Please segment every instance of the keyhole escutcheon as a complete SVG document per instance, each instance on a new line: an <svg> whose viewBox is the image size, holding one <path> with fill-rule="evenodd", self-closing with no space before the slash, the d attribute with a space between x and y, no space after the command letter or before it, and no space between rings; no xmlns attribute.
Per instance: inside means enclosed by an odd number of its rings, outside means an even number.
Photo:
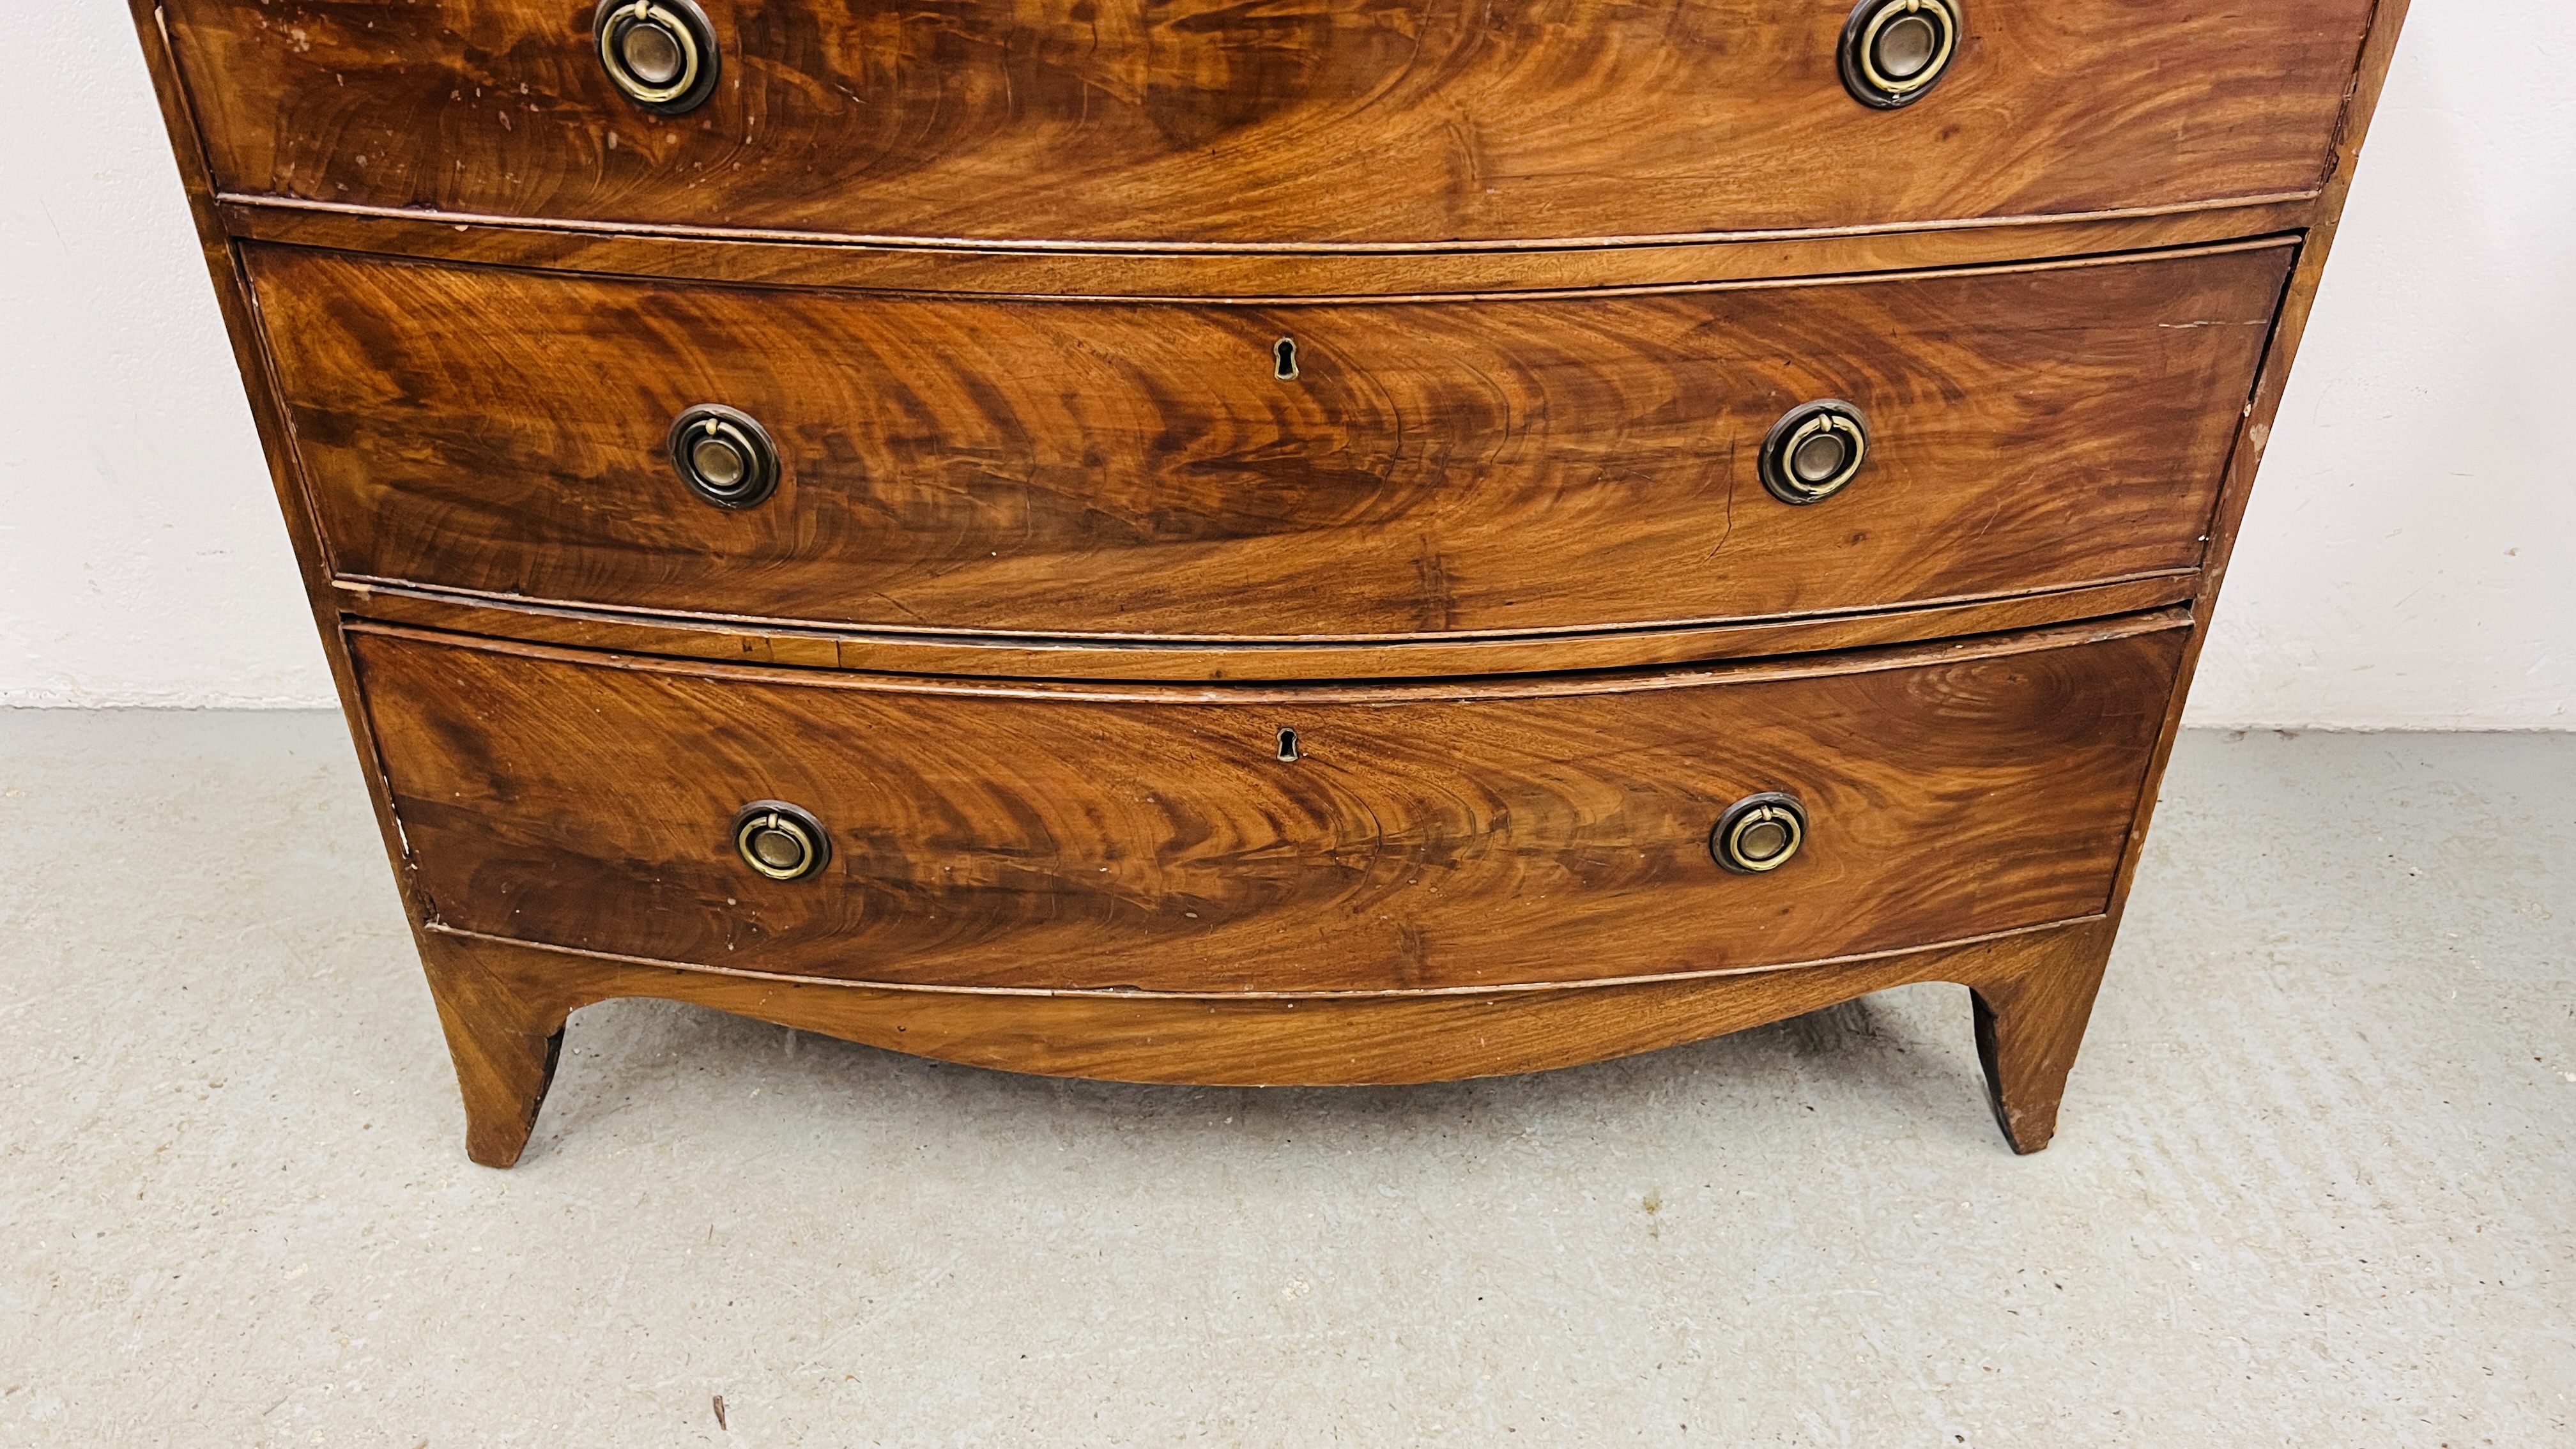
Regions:
<svg viewBox="0 0 2576 1449"><path fill-rule="evenodd" d="M1292 337L1281 337L1274 346L1275 377L1280 380L1296 380L1299 376L1296 345Z"/></svg>

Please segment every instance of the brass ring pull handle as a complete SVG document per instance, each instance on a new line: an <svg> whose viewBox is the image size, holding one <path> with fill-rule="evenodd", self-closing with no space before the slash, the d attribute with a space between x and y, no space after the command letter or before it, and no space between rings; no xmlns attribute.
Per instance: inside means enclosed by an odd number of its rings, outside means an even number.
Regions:
<svg viewBox="0 0 2576 1449"><path fill-rule="evenodd" d="M1710 850L1719 865L1729 871L1742 874L1762 874L1781 868L1800 851L1808 827L1804 807L1792 796L1775 792L1750 795L1728 807L1710 836Z"/></svg>
<svg viewBox="0 0 2576 1449"><path fill-rule="evenodd" d="M1870 443L1867 424L1856 407L1839 399L1819 399L1794 408L1780 418L1766 436L1759 459L1760 477L1766 489L1782 502L1797 505L1817 504L1839 492L1856 477L1868 458Z"/></svg>
<svg viewBox="0 0 2576 1449"><path fill-rule="evenodd" d="M698 108L713 93L720 67L720 55L711 24L693 0L602 0L592 16L599 58L614 86L632 102L658 114L677 115Z"/></svg>
<svg viewBox="0 0 2576 1449"><path fill-rule="evenodd" d="M1877 109L1892 109L1908 105L1928 94L1945 73L1957 53L1963 23L1958 0L1862 0L1848 18L1840 43L1840 67L1846 88L1859 102Z"/></svg>
<svg viewBox="0 0 2576 1449"><path fill-rule="evenodd" d="M741 859L760 875L775 881L796 881L819 873L830 858L829 837L813 815L792 804L769 799L745 805L734 818L732 833L734 847Z"/></svg>
<svg viewBox="0 0 2576 1449"><path fill-rule="evenodd" d="M775 490L781 477L777 451L765 429L747 414L721 405L701 404L684 410L671 426L665 442L670 461L682 479L703 501L729 509L747 509L765 501Z"/></svg>

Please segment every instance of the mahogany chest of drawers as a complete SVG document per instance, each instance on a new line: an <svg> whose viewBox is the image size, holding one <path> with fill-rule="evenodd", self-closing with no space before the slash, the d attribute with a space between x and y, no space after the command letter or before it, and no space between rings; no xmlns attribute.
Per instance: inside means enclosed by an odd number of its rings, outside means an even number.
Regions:
<svg viewBox="0 0 2576 1449"><path fill-rule="evenodd" d="M472 1157L507 1166L530 1134L570 1011L616 995L668 996L906 1051L1013 1070L1158 1082L1384 1084L1536 1070L1700 1039L1915 980L1964 983L1999 1120L2016 1150L2043 1147L2106 961L2192 667L2404 8L2403 0L1659 0L1295 0L133 0L210 265L463 1087Z"/></svg>

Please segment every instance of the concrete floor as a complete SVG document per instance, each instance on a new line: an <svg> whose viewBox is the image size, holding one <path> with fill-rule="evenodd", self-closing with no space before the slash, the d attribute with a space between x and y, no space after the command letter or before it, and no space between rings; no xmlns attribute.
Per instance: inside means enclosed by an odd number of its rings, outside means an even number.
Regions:
<svg viewBox="0 0 2576 1449"><path fill-rule="evenodd" d="M1733 1039L1538 1078L1354 1092L1148 1089L1027 1079L927 1063L666 1004L613 1002L575 1016L559 1081L524 1164L505 1174L466 1163L452 1079L338 722L329 716L0 713L0 1444L371 1445L1028 1444L2569 1445L2576 1427L2576 736L2198 736L2187 739L2054 1148L2016 1160L1987 1117L1960 988L1919 987Z"/></svg>

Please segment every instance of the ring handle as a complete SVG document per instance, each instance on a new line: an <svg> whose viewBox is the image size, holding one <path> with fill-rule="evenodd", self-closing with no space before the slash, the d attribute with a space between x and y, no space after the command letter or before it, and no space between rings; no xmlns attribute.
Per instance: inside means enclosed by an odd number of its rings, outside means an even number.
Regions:
<svg viewBox="0 0 2576 1449"><path fill-rule="evenodd" d="M602 0L592 16L598 56L613 85L632 102L656 114L673 115L688 112L703 104L713 92L721 67L720 52L710 22L694 0Z"/></svg>
<svg viewBox="0 0 2576 1449"><path fill-rule="evenodd" d="M1763 486L1781 502L1801 506L1819 503L1844 489L1859 473L1869 457L1870 437L1866 419L1852 403L1830 397L1805 403L1784 414L1767 433L1758 461Z"/></svg>
<svg viewBox="0 0 2576 1449"><path fill-rule="evenodd" d="M1720 867L1739 874L1764 874L1783 867L1801 850L1807 830L1807 815L1800 801L1785 793L1767 792L1746 797L1729 806L1710 835L1710 850Z"/></svg>
<svg viewBox="0 0 2576 1449"><path fill-rule="evenodd" d="M1848 92L1863 104L1878 109L1896 109L1920 100L1941 80L1956 56L1963 31L1959 0L1861 0L1845 24L1840 43L1840 69Z"/></svg>
<svg viewBox="0 0 2576 1449"><path fill-rule="evenodd" d="M800 807L783 801L763 800L744 805L733 819L731 837L738 856L757 873L771 880L785 882L808 878L820 871L829 860L831 852L828 835L815 817Z"/></svg>
<svg viewBox="0 0 2576 1449"><path fill-rule="evenodd" d="M781 475L777 449L766 430L746 413L722 405L702 404L685 409L674 421L666 437L666 450L673 468L698 497L715 506L736 510L752 508L773 495Z"/></svg>

